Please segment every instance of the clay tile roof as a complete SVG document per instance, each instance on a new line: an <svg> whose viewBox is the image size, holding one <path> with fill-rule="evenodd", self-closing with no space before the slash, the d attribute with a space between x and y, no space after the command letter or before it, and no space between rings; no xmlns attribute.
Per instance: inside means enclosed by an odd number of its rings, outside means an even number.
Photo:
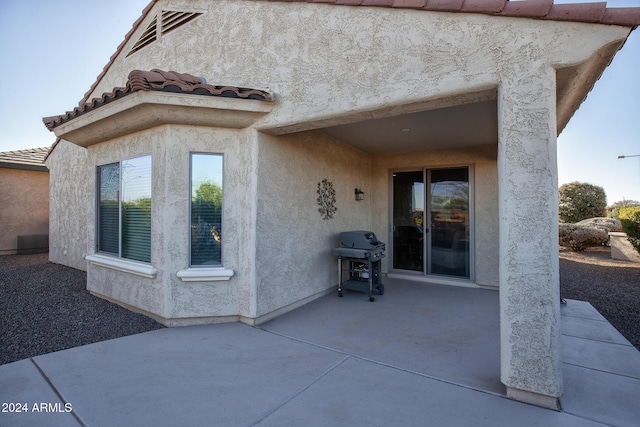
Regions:
<svg viewBox="0 0 640 427"><path fill-rule="evenodd" d="M612 24L628 26L635 26L640 25L640 7L631 7L627 8L607 8L602 18L601 22L605 24Z"/></svg>
<svg viewBox="0 0 640 427"><path fill-rule="evenodd" d="M129 75L126 87L117 87L112 91L81 105L62 115L42 118L44 123L48 129L52 130L58 126L116 100L139 91L156 91L185 94L231 98L249 99L267 101L271 102L272 98L269 93L261 90L231 86L216 86L208 84L201 78L188 74L154 69L150 71L133 70Z"/></svg>
<svg viewBox="0 0 640 427"><path fill-rule="evenodd" d="M547 19L555 20L587 22L600 23L604 15L606 8L606 2L601 3L590 3L578 4L582 7L577 8L575 4L562 4L553 6L545 17Z"/></svg>
<svg viewBox="0 0 640 427"><path fill-rule="evenodd" d="M529 1L507 2L501 13L502 15L516 17L521 17L542 18L548 15L549 12L553 5L553 0L527 0Z"/></svg>
<svg viewBox="0 0 640 427"><path fill-rule="evenodd" d="M591 2L568 4L554 4L554 0L523 0L519 1L497 0L253 0L257 1L267 1L324 3L338 5L390 7L396 8L419 9L429 11L475 13L487 14L497 16L505 16L564 21L595 23L635 27L640 25L640 8L606 8L606 2Z"/></svg>
<svg viewBox="0 0 640 427"><path fill-rule="evenodd" d="M42 148L36 148L14 151L0 152L0 167L8 168L21 169L47 171L48 169L43 163L49 150L48 146Z"/></svg>

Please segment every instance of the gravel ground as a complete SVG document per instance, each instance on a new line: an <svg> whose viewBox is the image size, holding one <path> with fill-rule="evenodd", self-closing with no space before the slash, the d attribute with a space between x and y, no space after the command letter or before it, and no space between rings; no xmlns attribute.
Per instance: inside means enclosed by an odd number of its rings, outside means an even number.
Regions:
<svg viewBox="0 0 640 427"><path fill-rule="evenodd" d="M612 260L610 256L610 249L605 247L599 248L590 248L583 252L574 252L561 248L560 255L560 288L562 297L590 302L630 343L640 350L640 264L626 261Z"/></svg>
<svg viewBox="0 0 640 427"><path fill-rule="evenodd" d="M149 318L92 295L86 289L86 272L48 262L48 254L0 256L0 365L38 355L101 341L158 329L165 327Z"/></svg>
<svg viewBox="0 0 640 427"><path fill-rule="evenodd" d="M48 262L48 254L0 256L0 365L42 354L101 341L163 328L163 326L147 317L130 311L115 304L91 295L86 289L86 274L82 271ZM611 260L609 248L593 248L579 253L560 249L560 277L562 297L589 302L640 351L640 264Z"/></svg>

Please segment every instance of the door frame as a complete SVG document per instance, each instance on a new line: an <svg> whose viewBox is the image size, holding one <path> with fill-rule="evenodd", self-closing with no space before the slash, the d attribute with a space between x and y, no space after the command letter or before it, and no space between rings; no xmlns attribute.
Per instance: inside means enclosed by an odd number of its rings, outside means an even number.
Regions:
<svg viewBox="0 0 640 427"><path fill-rule="evenodd" d="M455 164L451 165L431 165L408 168L395 168L389 170L388 182L389 218L387 253L388 257L388 277L404 278L415 281L462 286L479 287L475 283L475 213L476 206L475 199L475 169L473 164ZM423 242L423 271L402 270L394 268L394 243L393 239L394 231L394 201L393 174L399 172L414 172L423 171L425 209L424 218L427 222L430 205L430 191L427 180L427 170L455 169L457 168L468 168L469 196L469 277L450 276L441 274L428 274L428 265L430 261L429 246L427 232L425 227Z"/></svg>

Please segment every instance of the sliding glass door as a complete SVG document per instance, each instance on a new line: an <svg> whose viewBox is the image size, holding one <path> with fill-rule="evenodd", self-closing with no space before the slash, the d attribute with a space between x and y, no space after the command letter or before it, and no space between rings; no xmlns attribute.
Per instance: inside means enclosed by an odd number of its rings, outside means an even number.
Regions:
<svg viewBox="0 0 640 427"><path fill-rule="evenodd" d="M429 169L419 171L397 172L393 174L393 268L397 270L406 270L428 274L470 278L470 184L468 167Z"/></svg>
<svg viewBox="0 0 640 427"><path fill-rule="evenodd" d="M418 271L424 272L424 198L425 192L423 171L393 173L393 269Z"/></svg>

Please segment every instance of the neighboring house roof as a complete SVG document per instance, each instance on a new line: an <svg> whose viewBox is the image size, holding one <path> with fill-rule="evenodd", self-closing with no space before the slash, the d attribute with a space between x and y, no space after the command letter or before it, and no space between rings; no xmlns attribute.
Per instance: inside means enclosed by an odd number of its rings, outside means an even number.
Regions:
<svg viewBox="0 0 640 427"><path fill-rule="evenodd" d="M48 147L43 147L41 148L36 148L14 151L0 152L0 168L7 168L29 170L48 172L48 168L44 165L44 161L49 149Z"/></svg>
<svg viewBox="0 0 640 427"><path fill-rule="evenodd" d="M435 12L477 13L498 16L563 21L594 23L625 26L634 28L640 25L640 7L624 8L607 8L605 2L570 4L554 4L554 0L525 0L519 1L497 0L248 0L252 1L295 2L321 3L333 5L375 7L383 7L420 10ZM93 92L109 69L153 7L159 0L151 0L117 49L80 102L79 105L86 103Z"/></svg>
<svg viewBox="0 0 640 427"><path fill-rule="evenodd" d="M110 93L103 94L100 98L96 98L62 115L43 118L43 122L50 131L58 126L109 103L138 91L155 91L196 95L259 100L272 102L272 98L269 93L261 90L231 86L216 86L205 83L205 79L188 74L155 69L150 71L135 70L130 73L125 87L117 87Z"/></svg>

